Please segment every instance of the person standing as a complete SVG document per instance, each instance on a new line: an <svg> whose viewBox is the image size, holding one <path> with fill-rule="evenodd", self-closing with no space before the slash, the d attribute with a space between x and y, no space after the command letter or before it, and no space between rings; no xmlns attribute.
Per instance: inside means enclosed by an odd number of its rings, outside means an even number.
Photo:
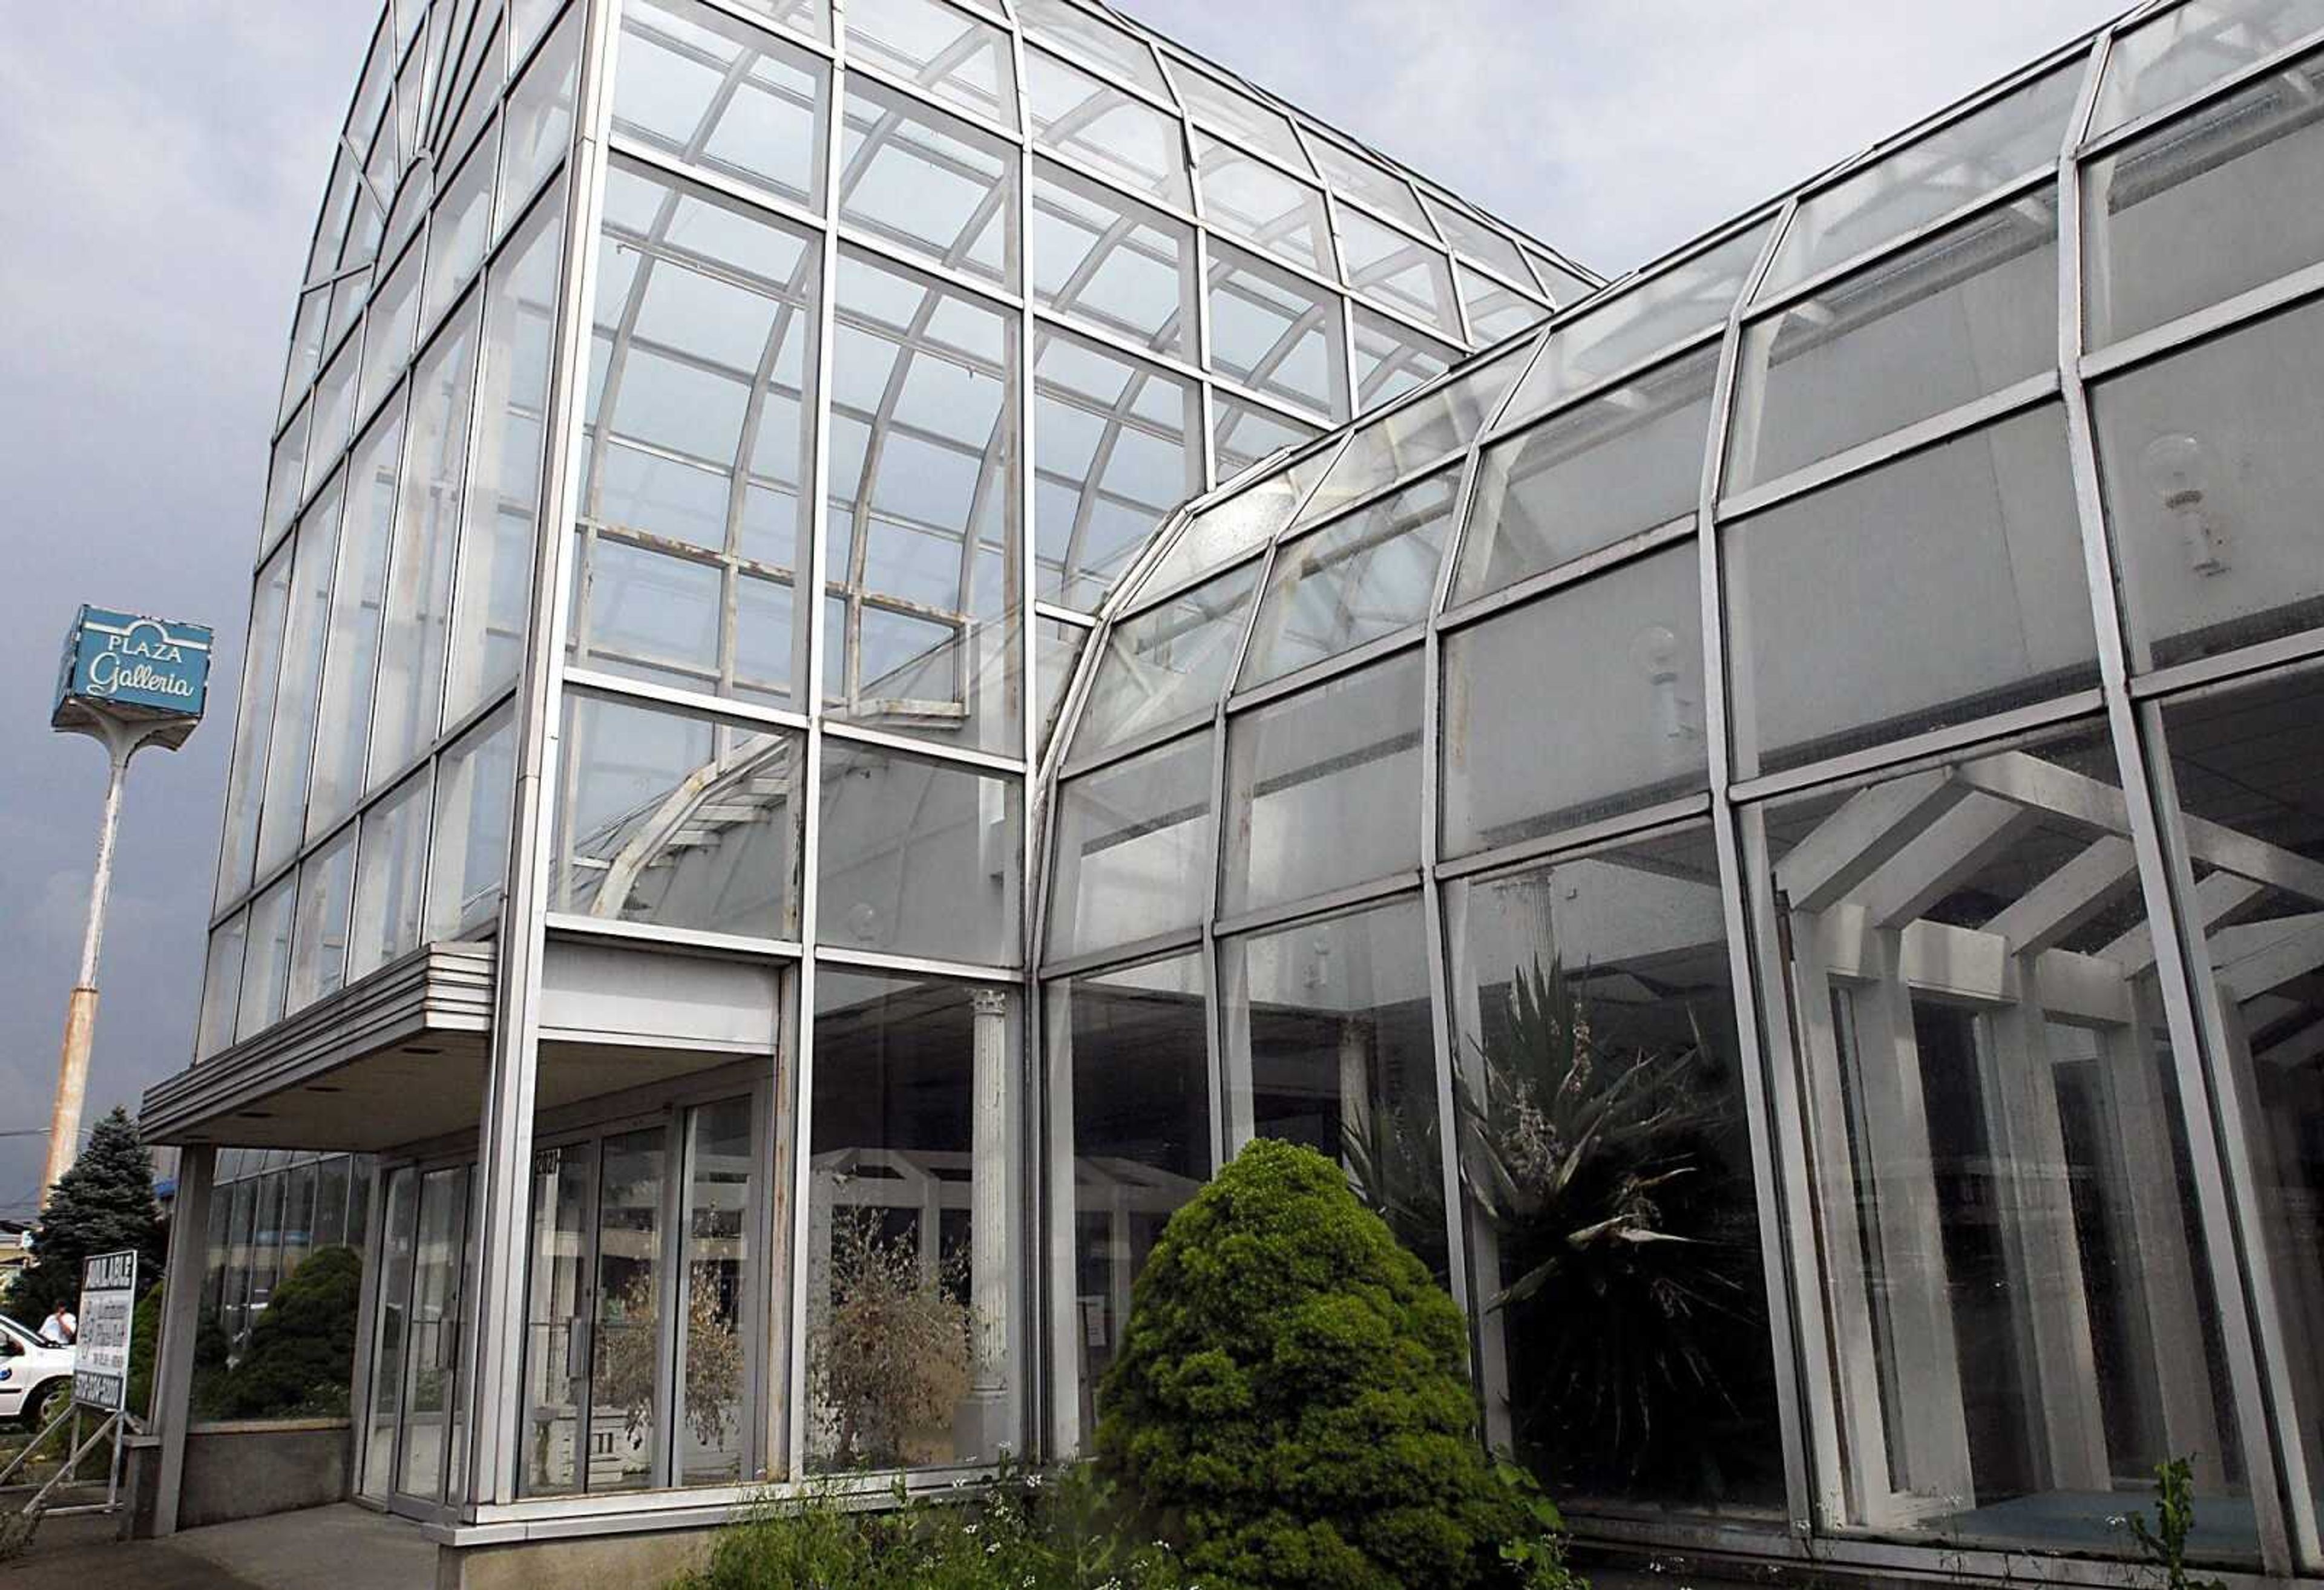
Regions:
<svg viewBox="0 0 2324 1590"><path fill-rule="evenodd" d="M62 1299L55 1302L51 1312L40 1328L38 1334L42 1342L53 1346L67 1347L73 1346L77 1338L78 1321Z"/></svg>

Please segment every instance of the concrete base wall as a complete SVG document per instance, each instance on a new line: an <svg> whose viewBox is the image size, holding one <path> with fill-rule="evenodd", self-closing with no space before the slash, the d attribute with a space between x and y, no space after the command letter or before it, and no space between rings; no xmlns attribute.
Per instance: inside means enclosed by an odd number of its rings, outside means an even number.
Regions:
<svg viewBox="0 0 2324 1590"><path fill-rule="evenodd" d="M524 1541L462 1549L447 1546L439 1549L436 1590L653 1590L703 1562L715 1531L697 1529L600 1535L583 1538Z"/></svg>
<svg viewBox="0 0 2324 1590"><path fill-rule="evenodd" d="M353 1431L347 1420L313 1420L290 1421L197 1423L189 1429L178 1526L185 1529L322 1505L345 1500L348 1494Z"/></svg>

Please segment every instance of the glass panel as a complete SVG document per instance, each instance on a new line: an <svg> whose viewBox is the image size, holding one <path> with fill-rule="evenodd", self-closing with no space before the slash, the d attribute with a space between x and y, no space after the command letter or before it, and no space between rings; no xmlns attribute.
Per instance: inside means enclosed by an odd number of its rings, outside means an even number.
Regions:
<svg viewBox="0 0 2324 1590"><path fill-rule="evenodd" d="M1363 912L1226 942L1221 951L1231 1132L1237 1141L1260 1136L1301 1144L1342 1164L1359 1197L1443 1282L1448 1279L1448 1249L1434 1042L1423 911L1416 896Z"/></svg>
<svg viewBox="0 0 2324 1590"><path fill-rule="evenodd" d="M1599 290L1591 281L1536 249L1521 243L1520 249L1539 284L1559 308L1567 308Z"/></svg>
<svg viewBox="0 0 2324 1590"><path fill-rule="evenodd" d="M595 1451L583 1427L588 1368L590 1221L597 1146L591 1143L537 1148L532 1157L522 1391L526 1421L519 1487L521 1495L563 1494L579 1491L595 1463L583 1455Z"/></svg>
<svg viewBox="0 0 2324 1590"><path fill-rule="evenodd" d="M613 92L613 129L673 159L808 207L818 207L825 68L812 57L691 0L625 0Z"/></svg>
<svg viewBox="0 0 2324 1590"><path fill-rule="evenodd" d="M2166 811L2190 866L2192 887L2181 905L2201 1002L2214 1025L2215 1060L2227 1073L2227 1086L2238 1095L2245 1135L2226 1144L2249 1201L2273 1279L2262 1305L2274 1308L2295 1414L2285 1421L2303 1450L2311 1487L2324 1470L2324 1376L2312 1346L2324 1325L2324 1230L2315 1214L2324 1198L2324 1163L2311 1148L2324 1130L2324 1074L2317 1064L2324 1026L2324 776L2314 754L2314 731L2324 699L2313 671L2282 674L2237 690L2182 700L2160 713L2177 812ZM2165 1415L2168 1450L2206 1450ZM2153 1180L2152 1151L2139 1152L2122 1169L2130 1176Z"/></svg>
<svg viewBox="0 0 2324 1590"><path fill-rule="evenodd" d="M1505 287L1456 260L1453 269L1461 300L1471 331L1471 340L1480 346L1490 345L1541 322L1551 313L1548 308L1531 298Z"/></svg>
<svg viewBox="0 0 2324 1590"><path fill-rule="evenodd" d="M1149 46L1128 30L1065 0L1018 0L1015 11L1027 35L1124 80L1167 104L1171 95Z"/></svg>
<svg viewBox="0 0 2324 1590"><path fill-rule="evenodd" d="M1742 775L1803 762L2054 697L2098 683L2095 637L2061 411L2048 407L1931 448L1723 528L1738 761Z"/></svg>
<svg viewBox="0 0 2324 1590"><path fill-rule="evenodd" d="M250 885L260 817L260 799L270 771L268 747L273 721L285 625L292 587L293 546L285 543L270 556L256 577L239 691L216 897L223 904L242 893Z"/></svg>
<svg viewBox="0 0 2324 1590"><path fill-rule="evenodd" d="M281 1227L281 1277L289 1277L314 1246L316 1172L312 1162L293 1167L289 1173Z"/></svg>
<svg viewBox="0 0 2324 1590"><path fill-rule="evenodd" d="M1035 619L1036 673L1038 686L1038 738L1035 752L1037 760L1046 757L1065 698L1091 632L1082 627L1056 619L1042 617Z"/></svg>
<svg viewBox="0 0 2324 1590"><path fill-rule="evenodd" d="M401 774L434 738L443 680L459 510L462 499L475 365L477 314L472 304L430 346L415 372L410 420L400 488L395 493L394 540L372 711L369 787Z"/></svg>
<svg viewBox="0 0 2324 1590"><path fill-rule="evenodd" d="M394 268L366 313L362 365L355 415L358 422L372 413L375 405L386 396L410 359L416 326L422 252L414 246Z"/></svg>
<svg viewBox="0 0 2324 1590"><path fill-rule="evenodd" d="M2098 730L1754 810L1745 815L1763 988L1790 1000L1770 1015L1770 1034L1790 1045L1817 1198L1812 1206L1829 1336L1854 1346L1834 1377L1849 1523L1880 1534L2126 1556L2133 1548L2115 1518L2151 1493L2156 1463L2191 1453L2196 1499L2193 1558L2255 1560L2257 1547L2186 1144L2153 951L2136 877L2113 752Z"/></svg>
<svg viewBox="0 0 2324 1590"><path fill-rule="evenodd" d="M457 1404L458 1345L469 1170L464 1165L426 1172L420 1186L402 1410L402 1435L397 1490L403 1494L432 1500L442 1493L453 1412Z"/></svg>
<svg viewBox="0 0 2324 1590"><path fill-rule="evenodd" d="M290 953L292 941L295 876L292 872L258 896L247 913L249 945L245 955L234 1036L238 1043L279 1021L284 1014Z"/></svg>
<svg viewBox="0 0 2324 1590"><path fill-rule="evenodd" d="M350 1158L343 1154L325 1157L318 1163L317 1189L312 1233L315 1246L337 1245L347 1242Z"/></svg>
<svg viewBox="0 0 2324 1590"><path fill-rule="evenodd" d="M550 908L608 919L776 938L788 938L795 932L798 821L795 795L801 749L798 735L715 721L660 707L568 692L563 737L563 789L558 811Z"/></svg>
<svg viewBox="0 0 2324 1590"><path fill-rule="evenodd" d="M1257 908L1385 877L1418 865L1420 842L1420 746L1424 666L1417 648L1385 662L1342 676L1304 694L1249 711L1230 721L1221 914Z"/></svg>
<svg viewBox="0 0 2324 1590"><path fill-rule="evenodd" d="M228 1046L235 1039L235 1016L243 972L248 914L238 913L210 933L208 946L195 1058L201 1061Z"/></svg>
<svg viewBox="0 0 2324 1590"><path fill-rule="evenodd" d="M2119 34L2110 47L2089 133L2093 137L2174 103L2324 27L2324 6L2312 0L2190 0Z"/></svg>
<svg viewBox="0 0 2324 1590"><path fill-rule="evenodd" d="M1047 923L1047 956L1056 960L1198 924L1208 905L1213 850L1212 736L1205 731L1059 786Z"/></svg>
<svg viewBox="0 0 2324 1590"><path fill-rule="evenodd" d="M1193 121L1234 138L1299 173L1312 170L1288 118L1221 76L1194 62L1173 55L1167 60L1169 72Z"/></svg>
<svg viewBox="0 0 2324 1590"><path fill-rule="evenodd" d="M995 282L1007 283L1017 248L1016 157L1008 144L993 135L935 112L869 79L853 79L848 86L840 185L841 218L905 249Z"/></svg>
<svg viewBox="0 0 2324 1590"><path fill-rule="evenodd" d="M331 299L328 290L317 289L305 293L300 300L292 328L278 421L299 403L317 372L324 334L324 317Z"/></svg>
<svg viewBox="0 0 2324 1590"><path fill-rule="evenodd" d="M844 973L826 967L816 985L807 1285L807 1464L811 1471L914 1467L984 1461L1019 1445L1021 1417L1014 1354L1020 1215L1016 1146L1017 998L1008 991Z"/></svg>
<svg viewBox="0 0 2324 1590"><path fill-rule="evenodd" d="M1689 1512L1771 1513L1784 1502L1774 1368L1719 872L1707 826L1449 887L1445 902L1458 1058L1453 1088L1462 1135L1462 1176L1487 1385L1497 1387L1517 1456L1560 1495Z"/></svg>
<svg viewBox="0 0 2324 1590"><path fill-rule="evenodd" d="M497 142L487 139L451 178L432 213L420 321L423 326L432 325L483 262L486 246L493 179L496 172Z"/></svg>
<svg viewBox="0 0 2324 1590"><path fill-rule="evenodd" d="M1194 514L1141 583L1140 593L1165 591L1201 572L1235 559L1265 545L1286 524L1329 465L1335 454L1328 446L1292 466Z"/></svg>
<svg viewBox="0 0 2324 1590"><path fill-rule="evenodd" d="M1037 146L1087 166L1135 195L1165 200L1182 211L1192 209L1192 196L1182 122L1035 48L1026 50L1026 87Z"/></svg>
<svg viewBox="0 0 2324 1590"><path fill-rule="evenodd" d="M1338 297L1221 243L1211 249L1209 295L1213 368L1262 394L1336 418L1347 414L1347 372L1340 330Z"/></svg>
<svg viewBox="0 0 2324 1590"><path fill-rule="evenodd" d="M1197 132L1194 136L1205 221L1213 228L1322 275L1335 275L1330 247L1330 229L1322 192L1308 183L1296 180L1241 150Z"/></svg>
<svg viewBox="0 0 2324 1590"><path fill-rule="evenodd" d="M1453 591L1455 602L1495 591L1694 511L1700 500L1717 352L1706 350L1643 372L1518 436L1491 445L1481 456L1475 496Z"/></svg>
<svg viewBox="0 0 2324 1590"><path fill-rule="evenodd" d="M1039 301L1058 313L1079 317L1119 336L1163 353L1191 356L1194 322L1194 253L1191 229L1111 197L1099 186L1043 161L1036 165L1031 229L1032 283Z"/></svg>
<svg viewBox="0 0 2324 1590"><path fill-rule="evenodd" d="M577 588L568 640L574 665L714 694L720 688L725 580L716 561L650 550L607 532L578 540Z"/></svg>
<svg viewBox="0 0 2324 1590"><path fill-rule="evenodd" d="M1383 214L1424 234L1429 229L1427 222L1408 183L1379 163L1319 136L1305 139L1318 170L1335 195L1361 201Z"/></svg>
<svg viewBox="0 0 2324 1590"><path fill-rule="evenodd" d="M1019 914L1021 781L1015 776L988 774L828 739L825 741L820 815L818 942L833 946L1009 966L1021 964Z"/></svg>
<svg viewBox="0 0 2324 1590"><path fill-rule="evenodd" d="M841 717L972 749L1021 755L1017 496L1017 329L1014 317L948 290L850 253L842 256L835 364L828 594L846 604L845 620L830 638L841 649L826 658L825 688Z"/></svg>
<svg viewBox="0 0 2324 1590"><path fill-rule="evenodd" d="M573 111L584 17L580 12L568 12L557 34L533 57L510 95L503 116L503 143L494 216L494 237L506 234L537 188L563 159L571 140Z"/></svg>
<svg viewBox="0 0 2324 1590"><path fill-rule="evenodd" d="M1302 444L1322 434L1321 427L1231 397L1222 387L1213 387L1214 477L1220 483L1232 481L1270 455Z"/></svg>
<svg viewBox="0 0 2324 1590"><path fill-rule="evenodd" d="M648 1488L655 1483L656 1457L665 1430L660 1378L662 1361L663 1201L668 1154L666 1134L659 1126L605 1138L595 1237L595 1302L589 1358L586 1491L596 1493Z"/></svg>
<svg viewBox="0 0 2324 1590"><path fill-rule="evenodd" d="M1285 542L1277 554L1240 681L1246 688L1421 622L1427 615L1459 490L1462 471L1456 466L1419 481L1328 527Z"/></svg>
<svg viewBox="0 0 2324 1590"><path fill-rule="evenodd" d="M830 42L832 32L830 0L733 0L739 9L761 16L775 25L789 28L818 41Z"/></svg>
<svg viewBox="0 0 2324 1590"><path fill-rule="evenodd" d="M561 194L544 203L491 269L485 310L475 454L466 471L456 589L443 721L457 722L515 680L524 644L539 508L543 426L552 345L563 207Z"/></svg>
<svg viewBox="0 0 2324 1590"><path fill-rule="evenodd" d="M2324 498L2324 456L2314 445L2324 408L2324 308L2310 305L2125 373L2092 391L2105 492L2136 667L2159 666L2324 625L2324 562L2317 556L2316 503Z"/></svg>
<svg viewBox="0 0 2324 1590"><path fill-rule="evenodd" d="M1764 220L1606 299L1554 329L1510 403L1501 427L1510 428L1659 352L1724 324L1761 252L1771 223Z"/></svg>
<svg viewBox="0 0 2324 1590"><path fill-rule="evenodd" d="M303 498L305 450L309 411L303 409L276 442L271 456L268 486L263 516L261 547L271 547L290 523Z"/></svg>
<svg viewBox="0 0 2324 1590"><path fill-rule="evenodd" d="M362 788L366 743L393 533L395 496L402 439L403 407L401 400L387 410L356 446L345 476L346 508L337 546L337 568L331 593L320 701L320 721L329 731L317 735L305 832L310 840L327 832L354 808Z"/></svg>
<svg viewBox="0 0 2324 1590"><path fill-rule="evenodd" d="M426 868L430 789L429 770L424 767L382 798L363 814L348 973L350 982L419 945L422 907L422 884Z"/></svg>
<svg viewBox="0 0 2324 1590"><path fill-rule="evenodd" d="M1727 491L1735 492L1983 397L2056 365L2058 281L2055 199L2040 194L1987 213L1909 252L1823 289L1748 326L1743 338L1737 412L1741 416L1728 461Z"/></svg>
<svg viewBox="0 0 2324 1590"><path fill-rule="evenodd" d="M1078 757L1196 712L1207 714L1228 680L1249 611L1259 566L1254 560L1115 624L1107 633L1104 650L1076 731L1074 749Z"/></svg>
<svg viewBox="0 0 2324 1590"><path fill-rule="evenodd" d="M1082 1438L1093 1433L1096 1385L1117 1355L1137 1276L1171 1214L1193 1197L1213 1168L1203 958L1192 955L1047 984L1049 1108L1071 1107L1068 1137L1073 1149L1071 1274L1052 1279L1072 1288L1075 1309L1073 1338L1056 1346L1073 1365Z"/></svg>
<svg viewBox="0 0 2324 1590"><path fill-rule="evenodd" d="M314 717L329 623L331 582L340 517L342 477L336 477L308 511L296 535L297 555L288 603L265 769L263 803L258 814L257 870L268 873L295 852L302 837L315 728Z"/></svg>
<svg viewBox="0 0 2324 1590"><path fill-rule="evenodd" d="M1460 355L1453 347L1438 345L1400 323L1359 305L1353 308L1355 412L1362 414L1443 374Z"/></svg>
<svg viewBox="0 0 2324 1590"><path fill-rule="evenodd" d="M1354 432L1300 513L1300 522L1313 524L1467 446L1498 406L1522 370L1525 354L1520 351L1460 377Z"/></svg>
<svg viewBox="0 0 2324 1590"><path fill-rule="evenodd" d="M386 1184L379 1283L375 1292L368 1411L364 1422L362 1494L384 1503L395 1475L394 1452L409 1339L410 1299L415 1254L418 1175L410 1166L392 1172Z"/></svg>
<svg viewBox="0 0 2324 1590"><path fill-rule="evenodd" d="M1690 535L1676 545L1446 635L1444 641L1444 778L1442 828L1444 853L1456 855L1504 846L1668 800L1708 787L1702 620L1697 544Z"/></svg>
<svg viewBox="0 0 2324 1590"><path fill-rule="evenodd" d="M1532 280L1516 243L1473 215L1424 193L1421 197L1424 209L1446 244L1462 253L1492 269L1511 283L1526 284Z"/></svg>
<svg viewBox="0 0 2324 1590"><path fill-rule="evenodd" d="M1015 130L1017 124L1016 87L1009 38L1000 30L937 0L850 0L846 9L846 46L851 60L865 61L971 112Z"/></svg>
<svg viewBox="0 0 2324 1590"><path fill-rule="evenodd" d="M1462 334L1448 259L1438 251L1351 209L1341 214L1339 234L1345 280L1351 287L1377 303L1422 321L1448 337L1460 338Z"/></svg>
<svg viewBox="0 0 2324 1590"><path fill-rule="evenodd" d="M2059 67L1801 202L1758 292L1761 300L1965 206L1968 202L2055 161L2085 69L2085 57L2077 55Z"/></svg>
<svg viewBox="0 0 2324 1590"><path fill-rule="evenodd" d="M1036 597L1093 612L1126 565L1143 550L1171 509L1201 490L1202 458L1194 435L1199 423L1198 396L1193 384L1045 326L1035 333Z"/></svg>
<svg viewBox="0 0 2324 1590"><path fill-rule="evenodd" d="M506 873L517 747L512 708L504 708L473 729L444 752L438 763L439 793L432 837L428 903L423 936L429 941L456 938L496 920Z"/></svg>
<svg viewBox="0 0 2324 1590"><path fill-rule="evenodd" d="M244 1340L248 1323L247 1294L250 1276L252 1228L256 1210L257 1184L254 1180L244 1180L233 1185L227 1235L227 1248L221 1284L221 1324L231 1346L237 1349Z"/></svg>
<svg viewBox="0 0 2324 1590"><path fill-rule="evenodd" d="M291 959L288 976L286 1010L292 1014L344 986L355 861L355 832L352 825L302 862L300 891L294 920Z"/></svg>
<svg viewBox="0 0 2324 1590"><path fill-rule="evenodd" d="M754 1167L759 1157L753 1135L752 1101L747 1096L689 1108L685 1117L686 1201L681 1218L684 1309L678 1337L679 1419L674 1482L681 1485L728 1484L745 1479L745 1458L751 1446L752 1328L761 1310L753 1306L757 1273L751 1250Z"/></svg>
<svg viewBox="0 0 2324 1590"><path fill-rule="evenodd" d="M2089 345L2101 346L2270 282L2324 258L2324 219L2312 206L2285 201L2285 196L2310 190L2324 169L2324 60L2313 57L2090 163L2084 174L2091 268L2087 271ZM2194 4L2176 15L2209 9Z"/></svg>

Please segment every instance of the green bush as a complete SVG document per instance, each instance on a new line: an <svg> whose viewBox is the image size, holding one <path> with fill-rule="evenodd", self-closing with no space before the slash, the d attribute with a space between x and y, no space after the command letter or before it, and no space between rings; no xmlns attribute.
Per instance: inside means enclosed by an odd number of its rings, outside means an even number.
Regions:
<svg viewBox="0 0 2324 1590"><path fill-rule="evenodd" d="M1189 1573L1211 1590L1439 1590L1544 1579L1530 1556L1503 1550L1536 1536L1527 1508L1481 1448L1461 1311L1377 1216L1360 1207L1341 1169L1310 1149L1258 1139L1173 1218L1137 1282L1121 1355L1101 1387L1100 1459L1145 1499L1161 1532L1180 1543Z"/></svg>
<svg viewBox="0 0 2324 1590"><path fill-rule="evenodd" d="M1111 1493L1084 1468L1055 1475L1005 1475L989 1485L960 1489L936 1499L865 1511L850 1509L838 1488L816 1489L796 1500L764 1502L737 1523L720 1531L703 1567L678 1581L678 1590L1188 1590L1189 1582L1169 1550L1130 1534Z"/></svg>
<svg viewBox="0 0 2324 1590"><path fill-rule="evenodd" d="M206 1402L218 1417L249 1419L307 1413L345 1414L352 1376L363 1263L352 1247L332 1246L314 1250L276 1286L252 1328L244 1355L218 1382Z"/></svg>

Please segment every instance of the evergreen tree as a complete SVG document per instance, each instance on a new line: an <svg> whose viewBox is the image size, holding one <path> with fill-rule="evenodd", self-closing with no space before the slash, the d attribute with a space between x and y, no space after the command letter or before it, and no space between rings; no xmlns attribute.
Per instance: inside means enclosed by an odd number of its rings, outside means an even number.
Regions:
<svg viewBox="0 0 2324 1590"><path fill-rule="evenodd" d="M151 1158L133 1120L118 1106L97 1124L76 1162L51 1190L34 1233L32 1262L21 1271L7 1291L5 1305L8 1314L36 1329L58 1299L77 1309L84 1259L90 1255L134 1248L143 1255L141 1268L148 1274L158 1273L161 1252L161 1219L155 1199Z"/></svg>

